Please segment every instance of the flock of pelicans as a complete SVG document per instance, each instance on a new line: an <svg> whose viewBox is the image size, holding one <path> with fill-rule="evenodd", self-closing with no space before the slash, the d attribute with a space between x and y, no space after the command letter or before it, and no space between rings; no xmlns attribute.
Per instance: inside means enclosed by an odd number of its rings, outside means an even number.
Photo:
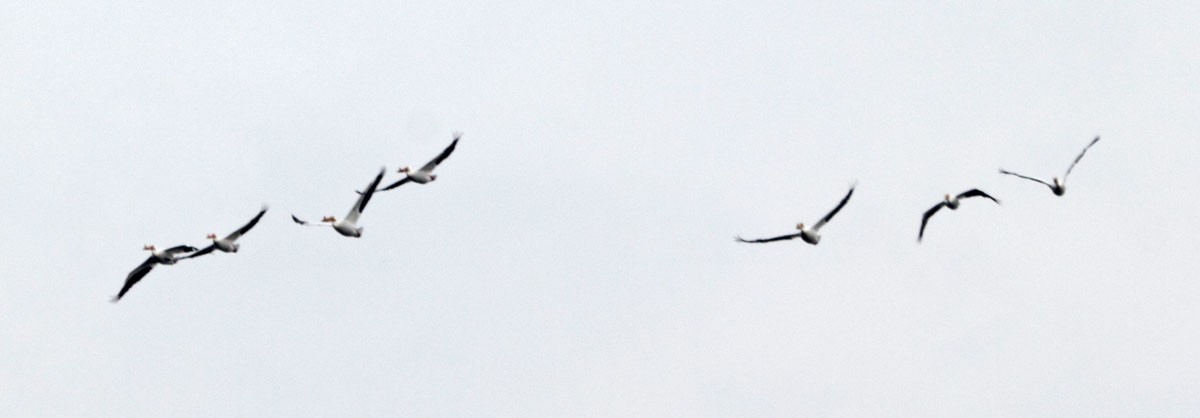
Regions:
<svg viewBox="0 0 1200 418"><path fill-rule="evenodd" d="M361 237L364 228L357 226L357 222L367 204L375 192L391 190L410 182L424 184L434 181L438 176L432 172L454 151L462 133L455 133L453 141L440 154L416 171L412 171L406 166L399 169L399 173L405 174L403 178L381 189L377 189L386 171L383 167L364 191L358 192L359 197L345 217L339 220L332 216L324 216L320 223L310 223L291 215L294 222L303 226L328 226L341 235L349 237ZM265 204L260 211L245 225L223 238L218 238L216 234L209 233L206 238L211 240L211 244L202 250L188 245L181 245L161 250L152 245L146 245L143 249L151 252L151 256L128 274L123 286L112 299L114 303L120 300L126 293L158 264L169 265L181 260L202 256L217 250L228 253L236 253L240 247L236 241L256 225L268 209Z"/></svg>
<svg viewBox="0 0 1200 418"><path fill-rule="evenodd" d="M799 237L805 242L814 245L818 244L821 237L819 233L820 228L830 221L848 202L854 191L854 186L851 186L850 190L834 209L810 227L806 227L803 223L796 224L797 233L768 238L749 240L744 239L739 236L734 238L739 242L750 243L765 243L784 240L789 240ZM922 240L928 222L931 217L944 207L953 210L958 209L961 200L972 197L983 197L989 199L998 204L999 200L979 189L972 189L953 196L946 194L941 202L924 212L918 236L918 243ZM1099 135L1086 146L1070 165L1061 180L1057 177L1053 177L1052 184L1039 179L1000 169L1000 173L1014 176L1039 183L1048 187L1057 196L1062 196L1065 192L1067 178L1075 166L1082 158L1089 148L1099 141Z"/></svg>
<svg viewBox="0 0 1200 418"><path fill-rule="evenodd" d="M374 193L378 191L388 191L410 182L425 184L438 179L433 172L454 150L462 134L455 132L453 141L440 154L416 171L410 171L408 167L399 168L399 173L404 174L403 178L383 188L378 188L387 169L382 168L364 191L358 191L358 199L344 218L339 220L332 216L326 216L318 223L310 223L292 215L292 221L303 226L332 227L334 231L344 236L357 238L362 236L363 228L356 225L357 221ZM181 260L203 256L217 250L228 253L238 252L239 245L236 241L256 225L269 208L265 206L246 224L223 238L211 233L206 237L212 243L201 250L185 244L161 250L152 245L146 245L143 249L151 252L151 256L129 273L122 288L111 300L116 303L157 264L171 265ZM833 210L808 228L803 222L796 225L797 233L768 238L749 240L736 236L737 241L745 243L765 243L798 238L815 246L820 240L819 230L826 224L847 204L854 192L855 186L851 186L849 191ZM957 210L964 198L983 197L1000 204L996 198L979 189L971 189L953 196L947 193L941 202L924 212L918 236L918 242L922 240L929 219L943 208ZM1091 146L1100 141L1097 135L1073 161L1061 179L1055 177L1049 182L1001 169L1000 173L1036 182L1046 186L1057 196L1062 196L1065 192L1067 177Z"/></svg>

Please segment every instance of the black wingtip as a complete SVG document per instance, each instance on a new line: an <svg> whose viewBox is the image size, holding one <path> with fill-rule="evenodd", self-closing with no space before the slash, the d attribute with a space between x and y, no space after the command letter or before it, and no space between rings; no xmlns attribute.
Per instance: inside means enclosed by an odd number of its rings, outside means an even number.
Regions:
<svg viewBox="0 0 1200 418"><path fill-rule="evenodd" d="M298 218L293 214L292 213L291 217L294 222L301 225L306 225L306 222L303 221Z"/></svg>

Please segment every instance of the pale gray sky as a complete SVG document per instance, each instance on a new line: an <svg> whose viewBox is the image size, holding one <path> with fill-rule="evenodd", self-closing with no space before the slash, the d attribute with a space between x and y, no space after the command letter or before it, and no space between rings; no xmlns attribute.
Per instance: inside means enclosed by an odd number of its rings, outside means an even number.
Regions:
<svg viewBox="0 0 1200 418"><path fill-rule="evenodd" d="M598 2L594 3L296 2L15 2L0 3L0 176L5 186L0 265L0 409L13 416L498 416L864 417L1189 416L1200 415L1200 290L1196 216L1200 121L1200 7L1195 3L1027 2L830 5L801 2ZM379 166L421 165L444 147L456 129L466 134L433 183L379 194L360 220L366 233L358 240L292 224L287 216L343 215ZM156 269L116 306L107 302L145 255L141 245L204 244L205 233L226 234L247 221L264 202L272 209L232 255L220 253ZM732 235L771 236L824 215L856 179L860 189L814 247L796 241L754 246L733 243ZM923 245L915 241L921 213L946 194L975 187L995 194L1003 206L973 201L933 219ZM1043 178L1061 174L1079 150L1096 134L1103 138L1073 172L1066 197L995 172L1000 166Z"/></svg>

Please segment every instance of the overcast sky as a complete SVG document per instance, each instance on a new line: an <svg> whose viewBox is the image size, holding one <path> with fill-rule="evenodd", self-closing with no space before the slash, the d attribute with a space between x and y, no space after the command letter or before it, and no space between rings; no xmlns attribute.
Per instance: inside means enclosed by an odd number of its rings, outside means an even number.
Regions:
<svg viewBox="0 0 1200 418"><path fill-rule="evenodd" d="M1194 2L1028 2L832 5L801 2L486 2L448 7L445 2L7 2L0 4L0 140L3 144L0 259L0 409L10 416L350 416L863 417L1200 416L1200 274L1196 179L1200 177L1200 7ZM379 167L420 166L447 146L455 130L466 134L433 183L377 194L360 220L362 239L295 225L287 217L343 216ZM247 222L264 202L272 207L235 254L218 253L154 270L117 305L108 301L145 256L142 246L206 245L205 233L225 235ZM858 190L815 247L796 241L748 246L731 238L781 235L823 216L856 180ZM996 173L1000 167L1044 178L1060 174L1094 135L1102 136L1072 174L1066 195L1058 199L1042 186ZM933 218L922 244L915 242L921 213L942 197L976 187L995 195L1003 205L972 199Z"/></svg>

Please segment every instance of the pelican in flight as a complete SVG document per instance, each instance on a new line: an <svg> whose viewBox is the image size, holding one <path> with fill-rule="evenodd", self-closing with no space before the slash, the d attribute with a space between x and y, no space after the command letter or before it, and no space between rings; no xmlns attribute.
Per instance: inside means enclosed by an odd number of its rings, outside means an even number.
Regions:
<svg viewBox="0 0 1200 418"><path fill-rule="evenodd" d="M924 213L918 239L920 243L926 226L929 219L942 208L946 207L952 210L956 210L960 204L960 199L980 196L985 197L998 204L1000 203L997 199L978 189L972 189L954 196L947 194L944 196L944 200Z"/></svg>
<svg viewBox="0 0 1200 418"><path fill-rule="evenodd" d="M849 191L836 207L813 225L807 229L803 223L799 223L795 226L799 233L785 235L769 238L746 240L739 236L735 237L735 241L746 243L764 243L783 240L790 240L799 237L805 242L816 246L821 238L819 230L827 223L845 206L855 190L856 185L852 185Z"/></svg>
<svg viewBox="0 0 1200 418"><path fill-rule="evenodd" d="M1035 178L1008 171L1001 168L1000 173L1014 176L1039 183L1049 187L1056 196L1062 196L1065 192L1066 180L1074 167L1083 157L1087 150L1099 141L1100 137L1096 136L1081 152L1072 163L1064 175L1061 182L1057 176L1052 179L1053 185L1042 180Z"/></svg>
<svg viewBox="0 0 1200 418"><path fill-rule="evenodd" d="M218 239L216 234L212 233L208 234L206 238L212 240L212 244L205 248L184 257L182 258L193 258L205 255L211 253L214 249L229 253L236 253L241 246L235 241L255 226L268 209L267 205L263 205L259 213L245 225L223 238Z"/></svg>
<svg viewBox="0 0 1200 418"><path fill-rule="evenodd" d="M364 210L366 205L376 190L385 172L385 168L381 168L374 180L368 186L365 193L360 194L357 201L347 214L345 218L339 221L334 216L326 216L322 218L321 223L317 224L313 224L297 218L293 213L292 218L295 223L306 226L331 226L335 231L344 236L357 238L362 236L363 228L356 225L357 220Z"/></svg>
<svg viewBox="0 0 1200 418"><path fill-rule="evenodd" d="M440 164L455 150L457 143L462 136L462 132L455 132L452 143L433 159L416 171L411 173L408 166L401 167L398 171L400 173L405 173L406 177L381 189L380 191L386 191L391 190L411 181L420 184L424 184L437 180L437 175L432 173L435 168Z"/></svg>
<svg viewBox="0 0 1200 418"><path fill-rule="evenodd" d="M143 249L151 252L151 256L128 274L123 286L117 295L112 298L111 302L116 303L137 283L145 276L149 273L156 264L162 264L167 265L174 264L179 260L187 257L179 257L179 254L198 251L195 247L184 245L177 246L163 250L159 250L153 245L145 245Z"/></svg>

